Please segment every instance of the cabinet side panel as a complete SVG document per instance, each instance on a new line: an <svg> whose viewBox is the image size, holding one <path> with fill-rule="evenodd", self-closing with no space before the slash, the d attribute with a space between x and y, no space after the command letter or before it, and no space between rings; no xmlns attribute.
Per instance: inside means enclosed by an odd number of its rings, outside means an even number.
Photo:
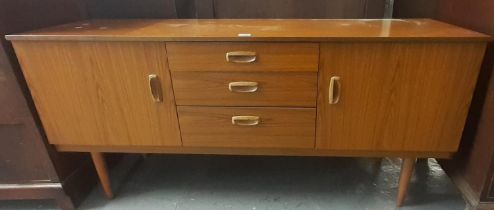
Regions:
<svg viewBox="0 0 494 210"><path fill-rule="evenodd" d="M166 58L165 43L145 42L51 42L47 41L35 42L14 41L14 46L26 79L50 142L54 144L71 145L144 145L177 146L181 145L176 110ZM155 73L160 80L164 100L160 103L154 102L150 94L148 76Z"/></svg>
<svg viewBox="0 0 494 210"><path fill-rule="evenodd" d="M485 43L326 43L321 46L321 68L319 78L318 113L317 149L389 151L424 151L453 152L457 149L485 48ZM341 77L340 101L336 104L328 104L328 86L332 76Z"/></svg>

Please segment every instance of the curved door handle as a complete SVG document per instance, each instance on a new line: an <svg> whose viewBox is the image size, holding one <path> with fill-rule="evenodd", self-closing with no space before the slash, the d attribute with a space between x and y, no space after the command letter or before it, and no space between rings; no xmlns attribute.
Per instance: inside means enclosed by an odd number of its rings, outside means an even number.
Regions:
<svg viewBox="0 0 494 210"><path fill-rule="evenodd" d="M149 74L148 77L149 87L150 93L154 102L162 102L163 100L163 96L162 91L161 84L157 75L155 74Z"/></svg>
<svg viewBox="0 0 494 210"><path fill-rule="evenodd" d="M329 101L328 99L329 104L336 104L339 102L341 93L341 88L340 77L338 76L334 76L330 78L330 82L329 86L328 95Z"/></svg>

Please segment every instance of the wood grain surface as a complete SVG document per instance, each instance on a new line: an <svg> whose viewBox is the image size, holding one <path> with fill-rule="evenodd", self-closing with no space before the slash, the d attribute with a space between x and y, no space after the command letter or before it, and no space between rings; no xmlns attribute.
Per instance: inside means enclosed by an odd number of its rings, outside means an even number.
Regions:
<svg viewBox="0 0 494 210"><path fill-rule="evenodd" d="M168 58L171 71L223 71L240 72L271 71L312 71L314 72L318 70L319 49L319 43L256 43L224 42L170 42L166 44L168 52ZM226 52L237 52L239 51L246 51L256 53L256 60L250 63L234 63L226 61Z"/></svg>
<svg viewBox="0 0 494 210"><path fill-rule="evenodd" d="M169 73L167 67L165 43L137 42L40 42L34 44L30 42L15 42L14 46L36 106L47 134L49 142L53 144L98 145L161 145L176 146L181 145L175 105ZM164 102L156 103L152 100L148 85L148 74L156 74L160 78L164 97Z"/></svg>
<svg viewBox="0 0 494 210"><path fill-rule="evenodd" d="M428 19L352 19L257 19L170 19L166 20L160 19L145 19L109 20L90 20L52 27L35 31L7 36L8 40L87 40L110 41L247 41L399 41L410 41L414 40L431 41L467 41L481 41L492 40L489 36L455 26ZM238 37L239 33L250 33L251 37Z"/></svg>
<svg viewBox="0 0 494 210"><path fill-rule="evenodd" d="M178 111L183 143L184 147L221 147L244 148L314 148L316 108L242 108L220 107L208 107L178 106ZM232 116L246 116L257 116L261 119L258 125L250 126L232 125Z"/></svg>
<svg viewBox="0 0 494 210"><path fill-rule="evenodd" d="M449 152L429 152L397 151L373 151L351 150L332 150L308 148L242 148L220 147L177 147L155 146L88 146L66 145L55 145L58 151L71 152L89 151L94 152L140 153L190 154L200 154L223 155L251 155L274 156L314 156L353 157L395 157L404 158L408 157L415 158L427 158L431 157L440 158L449 158L454 154Z"/></svg>
<svg viewBox="0 0 494 210"><path fill-rule="evenodd" d="M403 151L420 151L453 152L457 150L486 44L457 43L326 43L321 46L321 67L319 80L317 148L341 150ZM328 84L331 76L339 76L341 80L341 97L338 104L328 104Z"/></svg>
<svg viewBox="0 0 494 210"><path fill-rule="evenodd" d="M172 78L176 101L177 105L195 105L218 106L284 106L315 107L317 95L317 72L257 72L253 73L249 72L200 72L178 71L172 73ZM229 90L229 82L245 81L258 82L257 89L255 92L235 92Z"/></svg>

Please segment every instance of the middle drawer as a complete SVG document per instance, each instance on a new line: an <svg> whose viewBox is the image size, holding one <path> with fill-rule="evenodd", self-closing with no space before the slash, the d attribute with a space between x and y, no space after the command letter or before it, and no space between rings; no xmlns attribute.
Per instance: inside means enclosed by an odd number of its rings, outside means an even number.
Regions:
<svg viewBox="0 0 494 210"><path fill-rule="evenodd" d="M315 107L317 95L317 72L291 72L277 73L267 72L263 73L227 72L181 72L172 72L172 78L176 102L177 105L196 105L219 106L286 106Z"/></svg>

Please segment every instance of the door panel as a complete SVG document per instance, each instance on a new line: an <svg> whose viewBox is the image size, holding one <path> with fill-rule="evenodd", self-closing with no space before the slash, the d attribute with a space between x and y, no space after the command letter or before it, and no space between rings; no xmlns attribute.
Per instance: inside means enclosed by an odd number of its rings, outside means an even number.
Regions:
<svg viewBox="0 0 494 210"><path fill-rule="evenodd" d="M54 144L71 145L138 145L177 146L181 144L175 105L166 58L165 43L151 42L38 42L32 45L30 41L22 42L14 42L14 46L50 142ZM151 96L148 78L150 74L156 74L161 84L154 86L162 89L163 102L155 102Z"/></svg>
<svg viewBox="0 0 494 210"><path fill-rule="evenodd" d="M472 95L485 45L481 43L363 43L326 43L321 46L321 65L319 81L317 139L316 144L318 149L347 150L394 151L421 151L452 152L457 150L458 145ZM340 88L333 89L335 97L340 96L338 104L329 104L329 83L332 76L340 76Z"/></svg>

